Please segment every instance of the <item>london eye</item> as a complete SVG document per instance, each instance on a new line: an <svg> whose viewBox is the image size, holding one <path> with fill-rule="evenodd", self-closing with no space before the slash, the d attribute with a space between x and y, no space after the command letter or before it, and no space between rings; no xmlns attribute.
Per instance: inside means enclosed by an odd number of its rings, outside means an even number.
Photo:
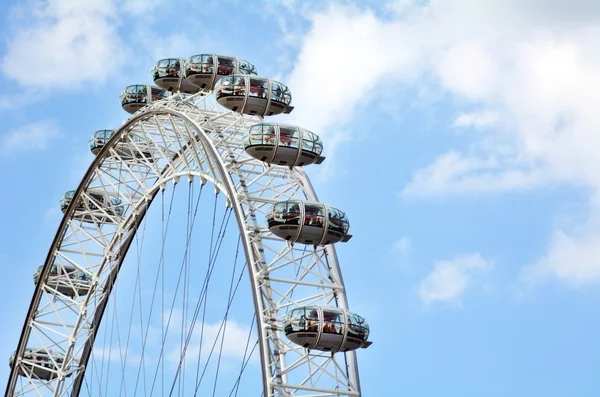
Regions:
<svg viewBox="0 0 600 397"><path fill-rule="evenodd" d="M46 258L34 274L35 289L19 341L9 361L11 370L6 396L165 395L196 395L212 389L213 395L314 396L361 396L357 351L371 344L366 318L350 309L335 245L351 240L349 217L332 203L321 203L303 167L317 167L324 159L324 145L319 136L303 127L268 121L268 117L292 112L292 92L284 83L258 75L255 65L235 57L216 54L199 54L186 58L169 58L158 61L151 73L155 84L133 84L122 90L120 104L132 116L118 128L101 129L92 134L88 146L95 157L78 186L68 188L58 204L64 214ZM248 315L250 326L242 344L241 364L230 386L217 386L222 352L226 347L226 327L232 328L234 295ZM207 307L220 306L221 320L209 333L205 315ZM249 381L247 390L241 381L250 361L256 360L260 381ZM147 352L152 314L159 332L154 352ZM150 242L147 254L140 254L147 229L160 230L160 237ZM169 237L171 222L185 225L181 236ZM118 284L123 272L133 273L131 286ZM241 278L246 278L246 297L237 292ZM166 250L179 253L180 262L166 259ZM205 371L213 371L215 380L201 382ZM118 307L127 315L130 328L116 312ZM135 345L143 354L136 356L126 347ZM175 340L178 349L168 352L165 346ZM125 348L110 352L117 339ZM213 339L205 344L196 340L204 337ZM127 359L140 365L130 369ZM128 296L131 301L117 300L117 296ZM207 260L199 264L200 255Z"/></svg>

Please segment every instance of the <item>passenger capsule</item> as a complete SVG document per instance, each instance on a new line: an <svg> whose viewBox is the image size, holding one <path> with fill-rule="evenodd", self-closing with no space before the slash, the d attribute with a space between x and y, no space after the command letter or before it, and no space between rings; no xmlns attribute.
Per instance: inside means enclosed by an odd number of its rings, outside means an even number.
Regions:
<svg viewBox="0 0 600 397"><path fill-rule="evenodd" d="M121 199L117 197L109 195L102 191L88 191L84 193L84 199L78 203L75 209L74 217L84 221L98 223L112 223L112 217L117 216L122 216L124 212L124 208ZM74 198L75 192L76 191L72 190L65 193L60 201L60 208L64 214Z"/></svg>
<svg viewBox="0 0 600 397"><path fill-rule="evenodd" d="M340 352L369 347L373 342L367 340L369 335L369 326L363 317L342 309L333 307L304 306L293 309L286 314L283 325L286 336L293 342L308 349L314 349L323 351Z"/></svg>
<svg viewBox="0 0 600 397"><path fill-rule="evenodd" d="M276 203L266 217L266 220L270 231L274 234L293 243L297 242L314 245L325 245L338 242L347 242L352 236L348 234L349 226L349 222L345 213L335 208L327 206L321 203L315 203L296 200L289 200Z"/></svg>
<svg viewBox="0 0 600 397"><path fill-rule="evenodd" d="M166 59L159 60L152 70L153 79L156 85L171 92L181 92L191 94L197 93L200 89L189 82L184 76L182 69L182 64L185 71L187 60L178 58L168 58Z"/></svg>
<svg viewBox="0 0 600 397"><path fill-rule="evenodd" d="M214 87L216 82L224 76L235 74L240 74L257 75L254 65L246 61L234 57L215 54L199 54L191 57L187 62L184 69L184 76L190 83L206 91L211 91Z"/></svg>
<svg viewBox="0 0 600 397"><path fill-rule="evenodd" d="M55 289L62 294L71 297L86 295L90 289L91 283L91 277L87 274L71 265L62 265L53 264L49 273L46 284ZM33 279L35 284L38 284L43 268L41 265L34 274Z"/></svg>
<svg viewBox="0 0 600 397"><path fill-rule="evenodd" d="M272 123L262 123L251 126L244 137L244 146L247 153L253 157L269 164L287 165L289 167L306 165L315 163L320 164L325 158L321 156L323 146L319 137L315 134L302 128L294 126Z"/></svg>
<svg viewBox="0 0 600 397"><path fill-rule="evenodd" d="M123 90L120 96L121 104L124 110L131 114L135 113L139 109L153 102L166 99L168 95L168 91L151 85L130 85Z"/></svg>
<svg viewBox="0 0 600 397"><path fill-rule="evenodd" d="M150 144L144 139L136 135L130 134L120 138L114 149L120 157L124 160L144 158L151 159L153 155L152 145ZM89 141L89 145L91 152L95 155L97 155L115 133L115 130L97 130L91 137Z"/></svg>
<svg viewBox="0 0 600 397"><path fill-rule="evenodd" d="M18 374L22 376L27 376L35 379L46 380L46 381L54 379L58 377L58 372L62 366L64 361L64 355L58 354L43 348L26 348L24 352L22 360L18 368ZM10 369L14 367L16 352L11 355L9 362ZM64 376L70 376L73 372L67 371Z"/></svg>
<svg viewBox="0 0 600 397"><path fill-rule="evenodd" d="M221 78L216 84L214 90L217 101L223 106L229 109L237 112L251 115L268 116L284 113L290 113L294 108L290 106L291 98L291 94L288 87L276 81L267 78L252 76L241 74L235 74Z"/></svg>

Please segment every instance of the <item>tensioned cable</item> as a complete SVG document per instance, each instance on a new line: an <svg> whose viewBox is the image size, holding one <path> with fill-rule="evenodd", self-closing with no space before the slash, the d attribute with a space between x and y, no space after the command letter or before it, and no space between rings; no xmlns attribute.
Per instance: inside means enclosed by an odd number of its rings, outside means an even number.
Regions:
<svg viewBox="0 0 600 397"><path fill-rule="evenodd" d="M186 344L180 355L179 362L171 390L169 396L173 395L173 391L177 378L181 372L181 368L185 365L185 356L189 342L189 337L186 341ZM239 254L239 249L240 247L241 235L238 240L235 257L234 262L234 266L232 274L232 279L231 283L233 284L233 276L235 275L235 271ZM229 302L231 302L231 288L230 286L229 298ZM191 336L193 329L189 333L190 337ZM199 343L202 344L202 342ZM200 352L199 355L200 358ZM224 233L223 236L224 238Z"/></svg>
<svg viewBox="0 0 600 397"><path fill-rule="evenodd" d="M201 327L200 334L199 350L197 363L196 370L196 377L195 382L198 382L200 364L202 352L202 346L204 331L206 308L206 301L203 296L204 291L208 289L208 281L210 278L212 272L211 267L211 255L213 243L215 225L216 209L217 202L216 201L217 195L215 195L215 199L213 211L213 220L211 230L211 238L209 248L209 254L208 261L207 272L205 276L205 280L202 287L199 298L193 318L193 324L191 328L193 330L195 327L195 322L197 319L198 302L203 302L203 310Z"/></svg>
<svg viewBox="0 0 600 397"><path fill-rule="evenodd" d="M239 374L229 395L231 397L231 396L235 390L236 396L238 391L241 380L242 375L247 363L252 355L257 344L258 346L258 340L249 355L246 361L246 356L248 352L248 349L252 333L253 328L256 322L256 313L254 313L252 318L251 325L248 335L244 352L244 355L242 359L242 363Z"/></svg>
<svg viewBox="0 0 600 397"><path fill-rule="evenodd" d="M183 312L181 317L180 353L182 353L183 349L185 330L187 326L187 307L190 265L191 251L191 246L189 243L192 231L191 225L192 221L191 216L191 206L194 186L191 180L189 181L188 196L188 202L186 232L186 253L184 256L185 269L184 270L184 281L182 301ZM178 386L180 396L181 396L185 385L185 366L183 370L183 375L180 379Z"/></svg>
<svg viewBox="0 0 600 397"><path fill-rule="evenodd" d="M197 382L195 391L194 396L196 396L202 380L207 368L210 361L215 348L219 337L223 330L223 339L224 337L224 329L226 324L226 320L232 303L235 296L241 280L243 276L245 268L242 268L235 287L231 296L228 302L227 308L216 337L210 352L209 357L208 357L201 376L199 382ZM238 249L239 251L239 244Z"/></svg>
<svg viewBox="0 0 600 397"><path fill-rule="evenodd" d="M143 335L143 314L142 307L141 284L141 280L140 285L138 289L139 311L140 317L139 316L140 322L140 335ZM146 393L146 377L145 360L142 354L141 359L140 365L141 364L143 368L143 376L144 392L144 396ZM138 244L139 251L137 257L138 261L137 266L137 273L140 278L141 272L140 273L141 263L141 259L142 249ZM144 226L142 240L142 247L144 242L145 232L147 223L147 219L148 218L144 217ZM137 390L137 383L136 385L136 392Z"/></svg>
<svg viewBox="0 0 600 397"><path fill-rule="evenodd" d="M229 310L232 300L232 293L237 264L239 253L239 248L241 240L241 234L238 238L237 248L234 260L234 264L231 276L228 299L228 305L226 313L224 318L225 324L223 332L223 336L221 340L217 365L215 375L215 379L213 387L213 397L215 396L218 378L222 355L223 345L225 338L226 329ZM240 275L240 281L242 276Z"/></svg>
<svg viewBox="0 0 600 397"><path fill-rule="evenodd" d="M181 283L182 275L186 261L185 260L190 244L191 232L190 232L187 239L186 244L186 248L184 254L184 259L181 266L178 279L177 284L171 305L169 315L167 320L166 329L162 334L163 339L162 340L160 353L159 358L159 363L161 363L164 368L164 351L166 339L167 334L170 327L173 312L179 289ZM157 375L158 368L158 364L155 372L155 376L150 393L152 397ZM200 196L196 205L196 213L198 208ZM193 221L192 226L193 228Z"/></svg>
<svg viewBox="0 0 600 397"><path fill-rule="evenodd" d="M137 391L139 383L139 379L142 366L141 363L145 361L145 349L147 341L148 333L153 310L154 303L160 274L160 264L163 259L164 253L164 243L162 247L161 257L157 271L155 279L154 288L152 296L151 301L146 327L142 341L142 350L140 360L140 364L138 368L138 373L137 373L134 397L137 395ZM175 188L173 185L173 190L170 202L170 205L165 229L168 231L168 228L170 223L172 208L174 197ZM162 215L162 222L164 225L164 190L162 190L161 195L161 200L163 208ZM148 395L146 391L146 382L144 379L144 396ZM140 303L140 313L142 308ZM145 371L145 365L144 368Z"/></svg>
<svg viewBox="0 0 600 397"><path fill-rule="evenodd" d="M349 371L349 367L347 353L343 351L344 362L346 371L345 375L349 378L350 376ZM327 252L325 249L324 254L325 260L327 267L327 268L330 273L332 269L329 261L329 257ZM339 307L338 297L337 293L334 293L334 296L336 307Z"/></svg>
<svg viewBox="0 0 600 397"><path fill-rule="evenodd" d="M129 351L131 331L132 330L133 320L135 310L135 306L137 295L137 291L140 287L140 279L139 264L140 262L138 257L138 270L136 273L136 278L133 293L132 305L131 306L129 321L127 335L125 346L125 352L124 361L126 364ZM121 396L125 388L125 395L126 397L125 380L125 371L123 371L121 379L121 384L119 390L119 396Z"/></svg>
<svg viewBox="0 0 600 397"><path fill-rule="evenodd" d="M184 356L189 345L198 317L203 301L205 310L206 306L206 298L209 284L214 266L224 238L232 211L229 207L224 213L221 223L216 241L214 240L214 236L210 240L215 242L214 249L210 249L214 254L209 262L206 276L199 296L196 305L193 316L192 317L190 329L189 329L184 348ZM198 357L197 379L199 375L199 365L201 354L201 350L203 338L203 327L200 337L200 349ZM180 364L177 371L180 372L181 368L181 361L184 358L180 358ZM214 218L216 217L216 207L214 213L215 213ZM212 221L216 224L216 218ZM202 324L204 326L204 316Z"/></svg>

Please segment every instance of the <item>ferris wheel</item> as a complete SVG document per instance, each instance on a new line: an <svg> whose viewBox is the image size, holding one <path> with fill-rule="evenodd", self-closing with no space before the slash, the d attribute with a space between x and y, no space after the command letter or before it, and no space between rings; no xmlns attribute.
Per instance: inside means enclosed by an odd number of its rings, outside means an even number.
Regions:
<svg viewBox="0 0 600 397"><path fill-rule="evenodd" d="M99 130L90 137L90 149L96 157L77 188L66 193L59 202L64 215L46 259L33 275L36 286L17 348L9 360L11 370L6 396L196 395L205 393L201 378L207 370L215 373L212 395L314 396L361 396L356 350L371 345L366 319L350 311L334 244L350 240L348 217L341 210L320 202L303 167L322 163L323 144L317 135L301 127L264 121L264 117L292 112L290 89L280 82L258 76L254 65L238 58L214 54L199 54L186 59L174 58L160 60L151 72L156 86L144 84L127 86L120 96L122 108L133 115L118 129ZM223 352L228 350L241 361L230 388L216 391ZM241 308L253 316L247 329L235 324L233 302L243 276L247 278L247 296L236 295ZM147 229L160 229L161 236L148 243L149 254L140 253ZM220 326L212 326L207 320L212 308L222 305ZM243 371L254 365L256 373L242 386ZM169 237L173 223L184 225L180 236ZM181 264L166 258L166 251L175 251ZM128 284L120 285L117 276L126 278ZM200 267L197 257L209 258ZM133 369L128 361L141 363ZM176 339L176 350L168 345Z"/></svg>

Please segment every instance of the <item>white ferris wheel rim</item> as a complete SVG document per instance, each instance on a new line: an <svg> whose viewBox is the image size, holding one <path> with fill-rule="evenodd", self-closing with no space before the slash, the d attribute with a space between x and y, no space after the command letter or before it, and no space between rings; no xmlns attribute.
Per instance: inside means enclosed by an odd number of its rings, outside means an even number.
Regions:
<svg viewBox="0 0 600 397"><path fill-rule="evenodd" d="M339 365L333 355L310 353L286 340L281 329L279 310L308 303L324 301L348 310L346 292L335 250L332 245L314 248L314 265L302 265L303 271L296 281L269 276L291 261L280 251L272 261L264 256L270 249L269 244L283 242L256 221L256 213L264 212L265 207L282 199L297 199L300 193L311 201L318 201L311 183L302 169L267 165L245 154L239 139L244 129L261 120L229 111L210 103L205 93L185 97L174 96L164 101L155 102L139 111L119 128L91 164L76 191L72 202L89 199L88 191L102 190L107 198L117 193L124 199L125 213L121 216L100 207L98 215L93 215L95 228L87 228L77 214L76 205L69 206L54 238L34 293L19 342L6 391L6 396L45 395L79 395L86 366L103 313L116 277L139 224L155 195L168 182L176 182L181 178L200 178L203 184L208 181L224 194L236 217L251 282L259 339L264 395L320 395L361 396L355 351L335 354L345 355L345 364ZM25 348L36 342L48 350L53 348L64 352L64 360L56 369L55 378L45 381L28 374L24 386L17 389L19 370L27 361L24 356ZM47 283L50 267L68 264L92 274L93 292L72 299L64 296ZM153 161L144 158L128 159L136 165L126 165L130 178L124 183L111 177L110 169L118 162L125 163L117 150L118 140L139 132L152 138ZM63 324L60 310L43 305L48 295L58 296L58 303L79 311L76 324ZM296 286L317 291L314 296L301 299L286 297ZM298 377L293 373L311 362L322 368L321 372ZM323 387L308 379L317 376L335 378L336 387ZM149 168L147 179L155 179L149 188L140 177L144 167ZM328 267L320 280L315 278L317 272L312 267ZM144 152L133 140L128 143L133 151ZM40 320L42 315L51 316L55 314L53 321ZM91 309L93 296L102 303ZM285 285L286 290L279 290L274 284ZM305 380L290 383L291 378ZM289 251L295 248L287 243Z"/></svg>

